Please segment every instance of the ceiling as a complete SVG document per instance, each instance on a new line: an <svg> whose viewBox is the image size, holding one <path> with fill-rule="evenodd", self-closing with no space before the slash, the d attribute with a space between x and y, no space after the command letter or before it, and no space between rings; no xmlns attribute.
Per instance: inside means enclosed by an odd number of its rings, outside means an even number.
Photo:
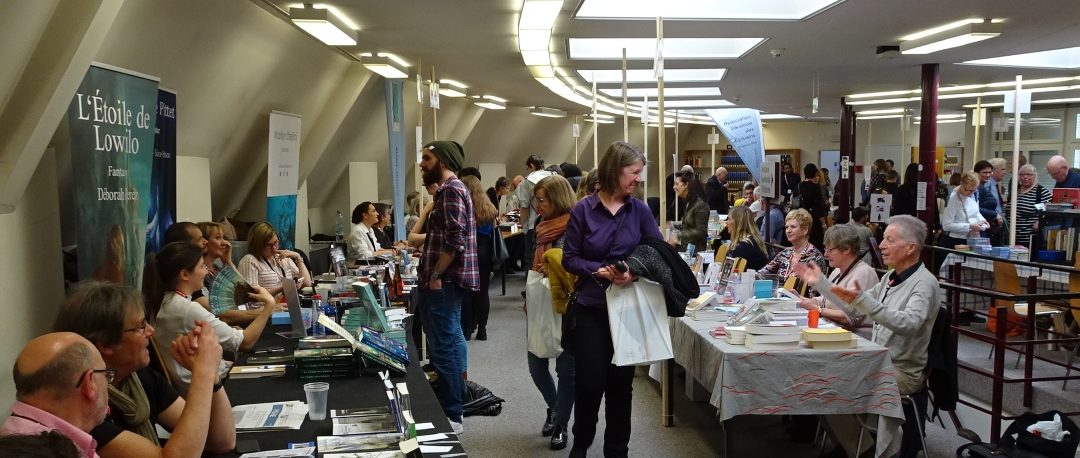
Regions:
<svg viewBox="0 0 1080 458"><path fill-rule="evenodd" d="M719 84L725 99L767 112L813 117L838 117L841 97L849 94L919 88L921 64L940 63L941 86L1011 81L1020 73L1026 79L1080 75L1080 70L1049 70L955 65L961 61L1080 46L1080 2L1073 0L1042 0L1035 2L1008 0L952 1L911 0L901 1L846 0L803 21L664 21L664 38L737 37L767 37L766 41L737 60L665 61L665 69L727 67L728 72ZM378 51L395 53L410 63L414 72L420 63L424 78L430 80L433 66L437 78L448 78L464 82L477 92L509 99L508 105L555 107L579 114L590 110L552 93L534 79L522 61L516 42L516 27L522 0L326 0L359 26L359 46L340 48L347 53ZM581 0L565 0L553 30L551 43L554 63L567 69L620 69L620 61L569 61L565 51L569 37L655 38L656 25L654 20L581 20L572 18ZM903 55L893 59L877 59L875 50L878 45L898 45L900 37L920 30L971 17L1004 18L1002 34L996 38L927 55ZM941 100L941 111L957 110L975 100ZM816 79L821 102L819 114L811 114L810 106ZM286 11L297 3L284 0L256 0ZM652 69L652 59L628 62L630 69ZM1054 94L1054 98L1080 96L1080 90ZM784 48L780 57L772 57L771 49ZM901 105L872 106L877 109Z"/></svg>

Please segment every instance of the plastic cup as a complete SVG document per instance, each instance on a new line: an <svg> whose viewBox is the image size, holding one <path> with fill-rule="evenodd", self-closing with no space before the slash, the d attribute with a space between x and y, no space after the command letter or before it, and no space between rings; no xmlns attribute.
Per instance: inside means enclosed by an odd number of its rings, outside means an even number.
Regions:
<svg viewBox="0 0 1080 458"><path fill-rule="evenodd" d="M314 382L303 384L309 411L308 416L310 420L322 420L326 419L327 399L329 384L326 382Z"/></svg>
<svg viewBox="0 0 1080 458"><path fill-rule="evenodd" d="M312 308L301 308L300 310L301 312L303 325L305 330L310 330L312 326Z"/></svg>
<svg viewBox="0 0 1080 458"><path fill-rule="evenodd" d="M817 328L820 315L820 310L809 310L808 313L808 328Z"/></svg>

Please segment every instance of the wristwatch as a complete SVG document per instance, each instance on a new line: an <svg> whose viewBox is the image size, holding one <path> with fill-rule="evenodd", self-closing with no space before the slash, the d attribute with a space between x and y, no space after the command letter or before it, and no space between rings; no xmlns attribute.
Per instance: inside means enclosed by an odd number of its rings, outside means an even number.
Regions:
<svg viewBox="0 0 1080 458"><path fill-rule="evenodd" d="M438 271L433 271L431 278L431 280L439 280L441 277L441 273L437 272Z"/></svg>

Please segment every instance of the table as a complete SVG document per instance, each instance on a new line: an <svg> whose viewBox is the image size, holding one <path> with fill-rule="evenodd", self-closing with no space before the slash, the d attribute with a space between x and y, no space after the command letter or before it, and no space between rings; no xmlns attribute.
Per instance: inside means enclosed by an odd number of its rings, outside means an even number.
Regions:
<svg viewBox="0 0 1080 458"><path fill-rule="evenodd" d="M948 280L950 266L960 262L962 267L961 278L962 283L986 289L996 289L993 268L993 260L980 258L949 252L939 270L939 276ZM1036 287L1038 292L1068 292L1069 278L1068 272L1034 267L1017 264L1016 269L1021 285L1025 285L1028 277L1037 277ZM960 293L960 306L975 309L988 307L990 301L989 297Z"/></svg>
<svg viewBox="0 0 1080 458"><path fill-rule="evenodd" d="M732 345L711 336L709 332L721 324L715 321L696 321L688 317L671 319L674 360L686 369L689 384L692 378L711 391L709 403L718 408L718 419L722 422L739 415L824 415L866 413L875 414L892 426L902 422L904 417L892 364L886 348L861 338L857 348L840 350L814 350L803 347L789 351L754 351L740 345ZM879 441L879 447L888 447L888 439ZM663 386L666 393L671 386Z"/></svg>
<svg viewBox="0 0 1080 458"><path fill-rule="evenodd" d="M514 262L515 254L520 252L510 247L513 245L522 245L521 249L525 249L528 247L523 247L524 243L524 238L522 236L525 232L520 230L516 231L505 230L500 227L501 234L507 247L507 252L511 255L502 264L498 270L501 280L501 295L505 297L506 291L506 276L508 272L508 266ZM528 268L528 266L523 267Z"/></svg>
<svg viewBox="0 0 1080 458"><path fill-rule="evenodd" d="M446 417L420 366L415 345L409 344L410 362L405 375L391 377L394 383L406 382L409 388L413 415L417 423L432 422L436 428L418 434L446 433L452 441L456 440ZM224 387L233 405L261 403L288 400L306 400L301 381L297 380L294 368L290 368L284 377L226 380ZM328 409L386 406L385 388L377 376L368 375L353 379L329 379ZM288 443L313 442L317 436L332 435L332 423L328 415L326 420L319 421L305 420L300 430L253 432L238 432L237 440L257 440L262 451L288 448ZM286 326L275 326L266 330L258 342L256 348L275 346L295 347L296 341L278 336L275 332L288 330ZM459 442L449 453L463 453L464 449Z"/></svg>

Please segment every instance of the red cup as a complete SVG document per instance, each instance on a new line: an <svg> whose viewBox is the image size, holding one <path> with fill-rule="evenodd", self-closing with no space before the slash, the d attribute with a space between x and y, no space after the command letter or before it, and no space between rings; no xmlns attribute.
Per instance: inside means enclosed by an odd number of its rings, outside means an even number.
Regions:
<svg viewBox="0 0 1080 458"><path fill-rule="evenodd" d="M808 328L817 328L820 315L820 310L814 310L808 311Z"/></svg>

